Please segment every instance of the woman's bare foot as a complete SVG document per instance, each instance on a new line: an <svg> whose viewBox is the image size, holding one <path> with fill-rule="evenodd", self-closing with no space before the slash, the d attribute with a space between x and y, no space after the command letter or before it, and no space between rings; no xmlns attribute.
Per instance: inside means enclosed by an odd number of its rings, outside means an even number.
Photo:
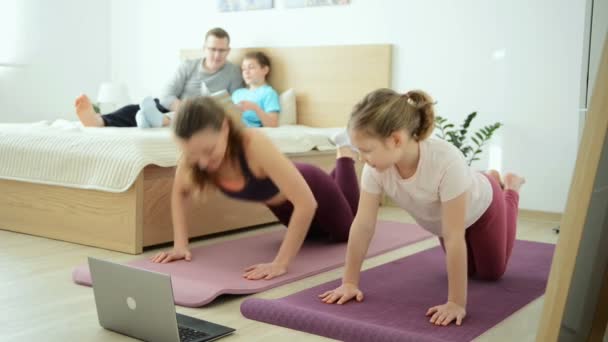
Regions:
<svg viewBox="0 0 608 342"><path fill-rule="evenodd" d="M86 127L103 127L104 123L100 115L96 113L90 100L85 94L82 94L76 98L75 102L75 106L76 112L82 124Z"/></svg>
<svg viewBox="0 0 608 342"><path fill-rule="evenodd" d="M519 192L522 185L526 183L525 178L524 178L512 173L507 173L504 177L505 190L512 190L516 192Z"/></svg>
<svg viewBox="0 0 608 342"><path fill-rule="evenodd" d="M357 160L358 156L358 154L349 146L342 146L337 148L337 158L348 157L354 160Z"/></svg>
<svg viewBox="0 0 608 342"><path fill-rule="evenodd" d="M490 176L496 180L499 184L502 190L503 189L505 188L504 184L501 179L500 173L496 170L492 169L486 172L486 174Z"/></svg>
<svg viewBox="0 0 608 342"><path fill-rule="evenodd" d="M336 145L337 151L337 158L348 157L356 161L359 155L358 150L351 144L350 138L346 129L344 129L335 134L331 137L331 141Z"/></svg>

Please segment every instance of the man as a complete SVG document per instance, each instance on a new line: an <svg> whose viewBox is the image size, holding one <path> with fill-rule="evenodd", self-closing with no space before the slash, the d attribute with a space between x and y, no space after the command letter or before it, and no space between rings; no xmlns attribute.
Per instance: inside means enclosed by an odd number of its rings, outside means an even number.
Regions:
<svg viewBox="0 0 608 342"><path fill-rule="evenodd" d="M196 96L207 95L223 90L231 93L242 86L243 82L239 67L227 61L227 57L230 50L230 38L227 32L220 28L214 28L206 33L204 47L204 58L183 61L159 99L147 98L141 105L146 106L152 106L162 113L176 112L183 100ZM134 104L123 107L112 113L101 115L96 113L89 98L83 94L78 97L75 102L76 112L83 125L89 127L102 127L106 126L123 127L145 126L150 127L160 127L169 123L171 119L165 115L155 117L152 123L141 115L136 118L140 105Z"/></svg>

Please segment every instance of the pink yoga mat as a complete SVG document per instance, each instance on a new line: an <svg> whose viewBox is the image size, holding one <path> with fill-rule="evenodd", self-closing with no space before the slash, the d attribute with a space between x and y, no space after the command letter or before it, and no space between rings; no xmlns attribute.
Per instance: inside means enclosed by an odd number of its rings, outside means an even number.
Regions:
<svg viewBox="0 0 608 342"><path fill-rule="evenodd" d="M255 236L232 240L192 249L193 260L189 262L181 261L165 264L155 264L144 258L127 263L132 266L171 275L175 302L178 306L197 307L206 305L222 294L247 294L256 293L332 269L343 265L346 251L346 243L334 244L316 241L307 241L285 275L274 279L253 281L242 278L243 270L253 264L272 261L282 241L285 231L281 230ZM431 237L430 233L415 225L379 220L376 233L370 247L368 256L373 256ZM90 286L92 282L87 264L73 270L73 280L78 284Z"/></svg>
<svg viewBox="0 0 608 342"><path fill-rule="evenodd" d="M458 342L471 341L544 293L555 245L524 241L516 241L508 268L502 279L496 282L469 280L467 316L461 326L438 327L431 324L425 314L428 308L445 302L447 293L447 277L445 269L445 255L439 246L365 271L361 274L361 287L365 295L364 302L350 302L343 305L329 305L321 302L317 295L339 286L340 280L329 282L280 299L270 300L252 298L245 300L241 306L241 312L248 318L348 342L367 341L390 342Z"/></svg>

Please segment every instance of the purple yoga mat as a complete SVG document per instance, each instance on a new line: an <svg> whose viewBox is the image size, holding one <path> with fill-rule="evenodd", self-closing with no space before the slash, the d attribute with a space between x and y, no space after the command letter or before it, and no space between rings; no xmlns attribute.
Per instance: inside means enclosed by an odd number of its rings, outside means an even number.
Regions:
<svg viewBox="0 0 608 342"><path fill-rule="evenodd" d="M317 241L307 241L285 275L274 279L253 281L242 278L243 270L253 264L272 261L282 241L285 229L255 236L227 241L192 249L193 258L191 262L181 261L165 264L155 264L145 258L126 263L132 266L171 275L175 304L190 307L199 307L209 303L222 294L247 294L256 293L335 268L343 265L345 257L346 243L334 244ZM372 242L368 256L373 256L431 237L430 233L415 225L388 221L378 221L377 231ZM91 286L91 277L87 264L73 270L73 280L78 284Z"/></svg>
<svg viewBox="0 0 608 342"><path fill-rule="evenodd" d="M496 282L469 280L467 316L460 327L452 325L445 327L431 325L425 315L428 308L444 303L447 295L447 279L444 254L440 247L434 248L364 271L361 278L361 287L365 296L363 303L349 302L343 305L330 305L322 303L317 296L340 285L340 280L329 282L280 299L268 300L253 298L245 300L241 306L241 312L245 317L256 320L345 341L377 341L381 342L396 341L434 342L447 341L469 341L480 335L544 293L553 255L554 245L517 240L507 271L502 279Z"/></svg>

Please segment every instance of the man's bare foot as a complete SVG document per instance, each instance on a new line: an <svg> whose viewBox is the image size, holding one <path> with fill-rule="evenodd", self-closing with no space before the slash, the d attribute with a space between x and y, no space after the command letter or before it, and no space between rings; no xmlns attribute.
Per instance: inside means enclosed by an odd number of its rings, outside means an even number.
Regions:
<svg viewBox="0 0 608 342"><path fill-rule="evenodd" d="M86 127L103 127L104 123L100 115L96 113L90 100L85 94L82 94L76 98L75 102L75 106L76 112L82 124Z"/></svg>
<svg viewBox="0 0 608 342"><path fill-rule="evenodd" d="M167 115L163 115L163 121L162 123L163 127L167 127L171 125L171 120Z"/></svg>
<svg viewBox="0 0 608 342"><path fill-rule="evenodd" d="M525 178L524 178L512 173L507 173L504 177L505 190L512 190L516 192L519 192L522 185L526 183Z"/></svg>
<svg viewBox="0 0 608 342"><path fill-rule="evenodd" d="M487 174L496 180L499 184L502 190L503 188L504 190L504 184L501 179L500 173L496 170L492 169L490 170L489 170L485 173Z"/></svg>
<svg viewBox="0 0 608 342"><path fill-rule="evenodd" d="M349 146L342 146L337 148L337 158L348 157L354 160L357 160L358 156L358 154Z"/></svg>

